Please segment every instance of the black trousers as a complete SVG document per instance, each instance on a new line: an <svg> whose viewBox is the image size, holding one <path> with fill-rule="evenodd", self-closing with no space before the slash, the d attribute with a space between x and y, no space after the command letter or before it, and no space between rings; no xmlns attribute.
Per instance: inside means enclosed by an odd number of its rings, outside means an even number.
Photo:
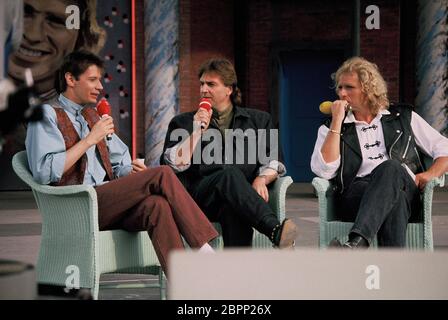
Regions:
<svg viewBox="0 0 448 320"><path fill-rule="evenodd" d="M276 215L265 201L258 194L247 180L243 173L237 167L229 167L213 173L201 179L197 185L190 191L193 198L211 221L220 223L222 227L224 244L227 247L251 246L253 233L253 228L269 237L274 227L280 223Z"/></svg>
<svg viewBox="0 0 448 320"><path fill-rule="evenodd" d="M404 247L406 243L406 231L407 225L411 217L417 220L421 215L421 201L419 189L406 170L397 160L389 160L384 162L375 168L370 175L360 178L356 178L342 195L340 204L341 206L341 218L345 221L355 221L351 231L364 237L370 242L376 234L379 246L396 247Z"/></svg>

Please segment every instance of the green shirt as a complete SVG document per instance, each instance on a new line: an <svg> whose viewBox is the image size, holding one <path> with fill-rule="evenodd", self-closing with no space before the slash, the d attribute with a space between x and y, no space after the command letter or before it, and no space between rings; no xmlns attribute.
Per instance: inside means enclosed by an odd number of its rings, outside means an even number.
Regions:
<svg viewBox="0 0 448 320"><path fill-rule="evenodd" d="M233 118L233 105L231 105L228 109L223 112L219 112L215 110L213 110L212 121L215 126L219 129L223 137L225 136L225 130L230 128L231 123Z"/></svg>

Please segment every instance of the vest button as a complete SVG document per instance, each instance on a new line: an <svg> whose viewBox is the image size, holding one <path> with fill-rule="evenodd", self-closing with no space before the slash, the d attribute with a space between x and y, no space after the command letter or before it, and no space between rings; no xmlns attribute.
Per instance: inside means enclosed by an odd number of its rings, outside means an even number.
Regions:
<svg viewBox="0 0 448 320"><path fill-rule="evenodd" d="M401 114L399 113L395 114L398 116Z"/></svg>
<svg viewBox="0 0 448 320"><path fill-rule="evenodd" d="M398 133L402 132L400 130L396 130L397 134Z"/></svg>

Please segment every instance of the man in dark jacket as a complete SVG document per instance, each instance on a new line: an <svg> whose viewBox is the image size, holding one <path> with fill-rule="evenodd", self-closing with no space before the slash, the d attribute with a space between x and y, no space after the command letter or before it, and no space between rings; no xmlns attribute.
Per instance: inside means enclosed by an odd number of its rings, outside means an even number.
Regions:
<svg viewBox="0 0 448 320"><path fill-rule="evenodd" d="M284 166L276 160L278 138L277 131L272 128L270 115L264 112L241 107L241 93L237 85L237 78L233 65L226 59L209 59L200 68L199 73L201 97L213 107L209 109L200 107L196 112L183 113L173 118L169 126L160 163L171 166L192 196L211 221L218 221L222 225L224 246L250 246L252 241L253 228L270 238L275 247L286 248L293 247L297 232L297 227L289 218L281 223L269 206L267 185L285 172Z"/></svg>

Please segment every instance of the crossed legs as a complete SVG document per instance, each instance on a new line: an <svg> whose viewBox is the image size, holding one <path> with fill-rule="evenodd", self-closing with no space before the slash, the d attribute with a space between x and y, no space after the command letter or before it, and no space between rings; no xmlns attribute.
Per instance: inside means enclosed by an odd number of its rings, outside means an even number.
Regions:
<svg viewBox="0 0 448 320"><path fill-rule="evenodd" d="M100 230L107 230L120 228L130 231L140 231L147 230L150 236L162 267L165 272L167 271L167 258L170 250L184 248L181 236L183 236L189 245L194 248L199 248L219 235L207 218L184 188L172 170L167 165L155 168L151 168L109 182L96 188L98 198L99 226Z"/></svg>

